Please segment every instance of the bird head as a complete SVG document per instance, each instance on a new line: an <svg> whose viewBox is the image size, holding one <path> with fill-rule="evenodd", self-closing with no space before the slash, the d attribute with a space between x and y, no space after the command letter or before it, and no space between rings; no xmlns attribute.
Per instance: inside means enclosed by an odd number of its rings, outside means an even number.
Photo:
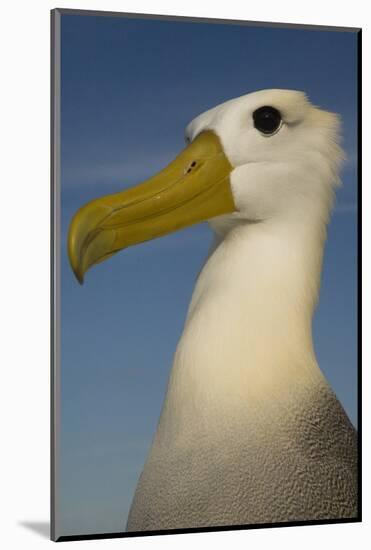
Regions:
<svg viewBox="0 0 371 550"><path fill-rule="evenodd" d="M333 188L337 181L342 152L339 146L339 120L337 115L319 109L311 104L304 93L290 90L262 90L233 99L203 113L190 122L186 130L186 147L165 169L139 185L121 192L96 199L81 207L71 221L68 239L68 249L71 266L81 284L88 269L126 247L146 241L203 221L209 221L216 231L223 232L235 224L258 222L300 216L306 218L310 212L319 211L324 216L328 213Z"/></svg>

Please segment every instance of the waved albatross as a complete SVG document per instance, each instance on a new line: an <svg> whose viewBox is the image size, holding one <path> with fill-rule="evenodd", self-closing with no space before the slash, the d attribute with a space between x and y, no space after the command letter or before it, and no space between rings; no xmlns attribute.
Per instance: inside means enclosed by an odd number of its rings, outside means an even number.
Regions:
<svg viewBox="0 0 371 550"><path fill-rule="evenodd" d="M338 144L339 118L312 105L302 91L272 89L260 91L232 99L196 117L186 128L186 147L163 171L136 187L89 202L74 215L69 232L69 258L75 274L81 284L86 270L122 249L208 219L216 238L197 280L182 335L176 351L158 427L136 490L127 522L127 531L158 530L357 517L357 434L317 364L312 341L312 317L318 294L326 229L343 153Z"/></svg>

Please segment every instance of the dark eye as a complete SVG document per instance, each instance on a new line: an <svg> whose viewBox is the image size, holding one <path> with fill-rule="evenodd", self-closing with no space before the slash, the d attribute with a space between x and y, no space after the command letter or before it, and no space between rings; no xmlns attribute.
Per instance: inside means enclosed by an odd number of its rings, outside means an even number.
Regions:
<svg viewBox="0 0 371 550"><path fill-rule="evenodd" d="M254 125L256 129L265 135L272 135L280 128L282 121L281 115L279 111L273 107L269 106L263 106L254 111L253 115Z"/></svg>

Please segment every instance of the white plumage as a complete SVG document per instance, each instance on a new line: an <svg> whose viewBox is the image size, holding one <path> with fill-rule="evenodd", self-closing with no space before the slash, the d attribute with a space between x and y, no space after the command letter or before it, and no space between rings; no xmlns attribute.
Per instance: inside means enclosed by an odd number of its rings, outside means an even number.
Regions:
<svg viewBox="0 0 371 550"><path fill-rule="evenodd" d="M75 214L70 227L68 246L71 265L80 283L88 269L126 247L207 219L215 233L214 244L197 280L182 335L176 351L158 427L133 500L127 526L130 531L172 529L258 523L353 518L357 516L357 435L317 364L312 341L312 317L318 294L326 230L342 157L337 116L314 107L302 92L283 90L264 90L231 100L195 118L186 129L187 148L160 173L137 187L89 202Z"/></svg>
<svg viewBox="0 0 371 550"><path fill-rule="evenodd" d="M183 528L218 525L346 517L356 515L356 447L354 431L318 367L313 349L311 327L313 310L317 299L326 229L342 156L338 143L339 120L337 116L313 107L302 92L279 90L264 90L229 101L197 117L187 126L186 139L191 142L202 131L211 130L219 136L225 153L232 165L231 186L237 212L209 221L216 235L213 248L197 280L183 334L178 346L156 435L136 492L128 523L128 530ZM254 128L252 113L258 108L266 105L275 107L282 115L283 124L273 136L262 135Z"/></svg>

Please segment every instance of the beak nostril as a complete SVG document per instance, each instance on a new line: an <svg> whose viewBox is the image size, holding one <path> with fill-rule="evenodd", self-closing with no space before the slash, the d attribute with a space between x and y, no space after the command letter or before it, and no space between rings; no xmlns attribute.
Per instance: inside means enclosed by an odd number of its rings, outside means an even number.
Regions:
<svg viewBox="0 0 371 550"><path fill-rule="evenodd" d="M187 174L191 172L192 170L196 165L197 164L196 161L192 161L184 170L184 174Z"/></svg>

